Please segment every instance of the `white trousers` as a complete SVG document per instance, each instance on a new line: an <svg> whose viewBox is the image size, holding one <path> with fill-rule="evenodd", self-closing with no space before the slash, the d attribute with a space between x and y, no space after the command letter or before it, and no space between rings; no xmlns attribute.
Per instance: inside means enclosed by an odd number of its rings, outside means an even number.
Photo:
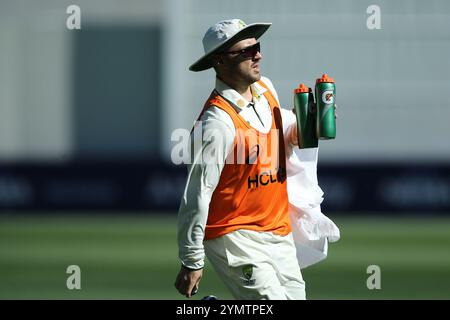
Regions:
<svg viewBox="0 0 450 320"><path fill-rule="evenodd" d="M301 300L306 299L305 286L296 255L296 250L291 233L284 237L268 232L259 232L247 230L239 230L204 242L206 256L222 280L237 300L258 300L262 299L277 300Z"/></svg>

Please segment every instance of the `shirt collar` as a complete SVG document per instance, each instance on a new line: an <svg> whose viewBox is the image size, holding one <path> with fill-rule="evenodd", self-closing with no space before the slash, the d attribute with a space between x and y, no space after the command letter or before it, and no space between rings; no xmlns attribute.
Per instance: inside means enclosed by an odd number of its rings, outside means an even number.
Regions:
<svg viewBox="0 0 450 320"><path fill-rule="evenodd" d="M233 104L237 109L241 110L246 107L252 102L247 100L240 94L235 90L230 87L220 79L216 77L216 81L215 88L218 93L223 97ZM251 89L253 94L253 101L258 101L262 98L260 97L268 90L256 82L251 85Z"/></svg>

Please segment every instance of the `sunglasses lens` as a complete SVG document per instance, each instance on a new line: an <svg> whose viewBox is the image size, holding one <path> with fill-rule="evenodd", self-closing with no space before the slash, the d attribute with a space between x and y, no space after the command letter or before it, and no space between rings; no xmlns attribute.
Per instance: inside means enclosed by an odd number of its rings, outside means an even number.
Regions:
<svg viewBox="0 0 450 320"><path fill-rule="evenodd" d="M254 58L258 52L262 52L260 50L260 44L259 42L254 45L244 49L236 51L231 51L225 52L223 53L233 54L237 54L242 58Z"/></svg>
<svg viewBox="0 0 450 320"><path fill-rule="evenodd" d="M261 52L260 45L259 41L255 46L255 52L256 50L255 54L256 56L256 52Z"/></svg>
<svg viewBox="0 0 450 320"><path fill-rule="evenodd" d="M257 52L260 52L260 44L259 42L257 43L251 47L247 49L246 50L242 55L242 57L247 58L252 58L256 56Z"/></svg>

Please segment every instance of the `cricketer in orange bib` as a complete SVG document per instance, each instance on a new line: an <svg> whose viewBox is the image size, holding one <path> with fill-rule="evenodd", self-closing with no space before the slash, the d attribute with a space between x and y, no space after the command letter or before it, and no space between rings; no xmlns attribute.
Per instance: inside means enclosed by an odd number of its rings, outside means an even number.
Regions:
<svg viewBox="0 0 450 320"><path fill-rule="evenodd" d="M331 235L338 239L338 231L334 224L321 213L320 207L323 193L317 183L316 171L318 148L299 150L296 140L297 134L296 118L292 110L281 109L277 93L271 81L260 74L262 55L259 40L272 23L256 23L247 25L241 19L231 19L218 22L207 30L203 39L204 55L189 67L191 71L200 71L214 68L216 73L215 89L207 100L191 133L191 162L187 163L188 175L178 214L177 238L181 267L174 284L179 293L189 298L199 290L206 256L218 275L236 299L297 299L306 299L305 285L300 268L316 263L325 257L327 242ZM212 161L203 161L206 154Z"/></svg>

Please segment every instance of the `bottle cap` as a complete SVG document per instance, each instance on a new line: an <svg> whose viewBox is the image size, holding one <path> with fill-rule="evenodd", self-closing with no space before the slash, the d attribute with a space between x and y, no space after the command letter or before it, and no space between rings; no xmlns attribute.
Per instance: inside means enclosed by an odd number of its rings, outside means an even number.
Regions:
<svg viewBox="0 0 450 320"><path fill-rule="evenodd" d="M298 88L294 89L294 93L307 93L309 92L309 88L302 83L301 83Z"/></svg>
<svg viewBox="0 0 450 320"><path fill-rule="evenodd" d="M333 78L328 77L328 75L327 74L323 74L321 78L319 78L316 80L316 84L321 83L333 83L335 82Z"/></svg>

